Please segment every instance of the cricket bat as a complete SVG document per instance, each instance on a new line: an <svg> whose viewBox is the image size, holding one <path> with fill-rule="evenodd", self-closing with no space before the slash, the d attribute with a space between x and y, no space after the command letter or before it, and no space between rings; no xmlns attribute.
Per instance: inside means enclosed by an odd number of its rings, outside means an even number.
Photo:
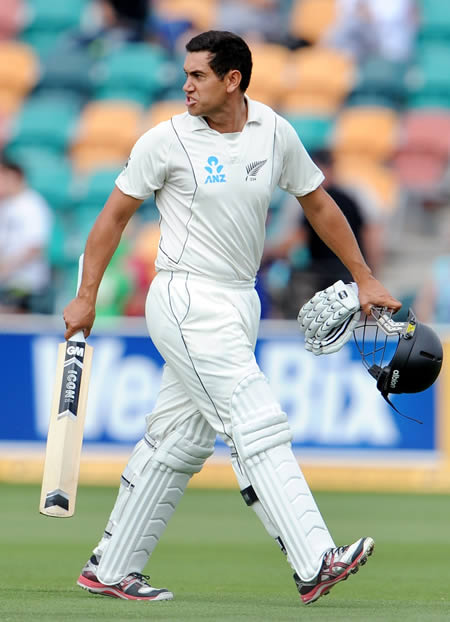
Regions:
<svg viewBox="0 0 450 622"><path fill-rule="evenodd" d="M83 434L93 350L86 342L82 331L78 331L68 341L59 344L55 379L44 466L39 510L41 514L53 517L70 517L74 514L75 508ZM79 262L77 293L81 281L84 255L81 255Z"/></svg>

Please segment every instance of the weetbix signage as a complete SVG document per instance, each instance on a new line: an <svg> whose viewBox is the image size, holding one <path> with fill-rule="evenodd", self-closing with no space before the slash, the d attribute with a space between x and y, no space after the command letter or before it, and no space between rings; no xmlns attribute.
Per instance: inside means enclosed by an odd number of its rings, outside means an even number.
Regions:
<svg viewBox="0 0 450 622"><path fill-rule="evenodd" d="M269 334L264 330L264 337L257 342L256 357L289 419L293 430L295 449L321 453L325 450L348 457L350 452L396 451L401 455L412 451L437 452L436 435L438 413L436 398L439 382L423 393L393 397L394 404L403 414L423 421L422 425L403 418L386 403L376 388L374 380L368 373L355 346L350 341L339 353L316 357L305 351L301 336L294 331L288 335ZM88 340L95 348L90 384L84 440L86 444L103 443L113 448L133 444L142 436L145 424L145 415L151 412L158 392L163 361L144 332L135 336L112 334L92 337ZM9 353L3 359L0 382L3 407L0 441L42 442L46 439L56 363L57 344L62 340L60 334L40 331L35 333L0 332L1 351Z"/></svg>

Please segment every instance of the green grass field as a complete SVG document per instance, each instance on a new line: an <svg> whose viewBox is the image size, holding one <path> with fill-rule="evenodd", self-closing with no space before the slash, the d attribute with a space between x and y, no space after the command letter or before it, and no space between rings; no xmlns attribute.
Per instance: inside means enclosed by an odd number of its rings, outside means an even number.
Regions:
<svg viewBox="0 0 450 622"><path fill-rule="evenodd" d="M364 568L346 582L335 587L328 596L307 607L301 604L291 577L291 570L276 546L266 534L252 511L247 509L236 491L211 491L188 489L147 569L155 585L168 587L176 594L173 602L128 602L89 594L75 585L78 573L100 535L115 496L115 488L80 488L76 517L69 519L46 518L38 514L39 489L33 486L0 485L0 620L5 622L34 620L51 621L147 620L158 621L263 621L280 622L292 620L386 622L444 621L450 619L450 573L448 563L450 556L450 496L319 493L316 498L337 544L349 543L362 535L372 535L376 542L375 553Z"/></svg>

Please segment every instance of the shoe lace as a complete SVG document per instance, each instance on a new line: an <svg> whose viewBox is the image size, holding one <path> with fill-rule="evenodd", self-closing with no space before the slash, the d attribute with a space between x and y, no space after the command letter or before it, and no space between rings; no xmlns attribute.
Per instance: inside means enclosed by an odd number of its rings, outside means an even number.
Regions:
<svg viewBox="0 0 450 622"><path fill-rule="evenodd" d="M148 582L150 579L150 575L145 575L141 573L137 572L134 572L130 573L130 576L136 577L139 580L143 582Z"/></svg>

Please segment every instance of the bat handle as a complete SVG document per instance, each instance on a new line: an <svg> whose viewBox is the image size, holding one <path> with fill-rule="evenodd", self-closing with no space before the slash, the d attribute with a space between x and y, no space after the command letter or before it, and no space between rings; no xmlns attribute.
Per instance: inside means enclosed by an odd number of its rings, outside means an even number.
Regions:
<svg viewBox="0 0 450 622"><path fill-rule="evenodd" d="M76 294L78 293L81 283L83 271L84 253L79 256L78 270L78 274ZM71 341L86 342L82 329L73 335L70 339Z"/></svg>

